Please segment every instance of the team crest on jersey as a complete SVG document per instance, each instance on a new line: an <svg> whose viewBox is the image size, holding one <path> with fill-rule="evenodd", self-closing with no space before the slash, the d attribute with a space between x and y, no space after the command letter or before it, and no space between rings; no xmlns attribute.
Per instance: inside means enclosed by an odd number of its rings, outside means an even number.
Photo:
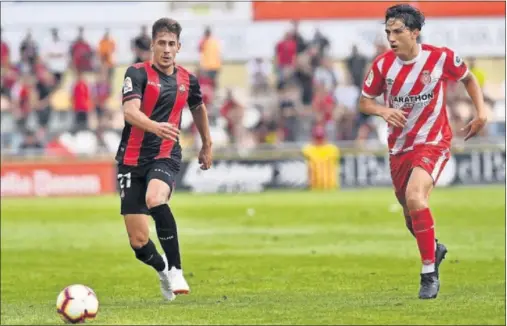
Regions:
<svg viewBox="0 0 507 326"><path fill-rule="evenodd" d="M132 81L130 77L126 77L123 84L123 94L125 94L132 91L133 90Z"/></svg>
<svg viewBox="0 0 507 326"><path fill-rule="evenodd" d="M185 93L186 89L185 85L181 84L178 88L179 92L183 93L184 91Z"/></svg>
<svg viewBox="0 0 507 326"><path fill-rule="evenodd" d="M426 70L422 72L421 78L421 82L425 85L427 85L431 83L432 78L429 71Z"/></svg>

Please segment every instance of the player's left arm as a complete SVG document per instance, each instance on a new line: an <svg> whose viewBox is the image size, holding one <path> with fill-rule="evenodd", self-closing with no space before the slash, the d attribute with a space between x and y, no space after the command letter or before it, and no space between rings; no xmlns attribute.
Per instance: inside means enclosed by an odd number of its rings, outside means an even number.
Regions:
<svg viewBox="0 0 507 326"><path fill-rule="evenodd" d="M444 66L444 73L448 79L455 81L461 81L464 85L468 94L473 102L476 112L474 119L467 124L461 131L466 131L465 141L474 136L484 127L487 121L487 112L485 107L483 94L480 86L474 74L470 72L465 62L453 51L449 49L446 49L447 57Z"/></svg>
<svg viewBox="0 0 507 326"><path fill-rule="evenodd" d="M199 156L199 162L201 165L201 169L206 170L211 167L212 159L212 142L209 127L208 115L206 107L202 100L202 96L199 83L196 77L190 74L190 85L189 94L187 102L193 117L193 120L201 137L202 143L202 147Z"/></svg>

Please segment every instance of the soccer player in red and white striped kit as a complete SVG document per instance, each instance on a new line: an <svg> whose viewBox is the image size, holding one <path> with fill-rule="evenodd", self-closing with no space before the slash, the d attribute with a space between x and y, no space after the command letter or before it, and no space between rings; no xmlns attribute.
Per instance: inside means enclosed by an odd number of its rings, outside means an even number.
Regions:
<svg viewBox="0 0 507 326"><path fill-rule="evenodd" d="M391 50L379 55L373 62L370 70L365 79L359 106L362 113L381 116L389 125L388 142L391 174L396 196L403 208L407 227L416 239L423 265L421 273L419 299L432 299L437 297L440 288L439 267L447 252L447 248L435 239L434 219L428 204L428 198L438 178L450 156L452 133L446 110L446 89L448 81L462 81L476 109L475 116L464 129L466 133L465 140L476 135L486 124L487 117L482 93L479 84L462 59L452 49L417 43L425 18L419 10L407 4L398 4L387 9L385 16L385 30ZM378 105L374 98L384 94L385 105Z"/></svg>

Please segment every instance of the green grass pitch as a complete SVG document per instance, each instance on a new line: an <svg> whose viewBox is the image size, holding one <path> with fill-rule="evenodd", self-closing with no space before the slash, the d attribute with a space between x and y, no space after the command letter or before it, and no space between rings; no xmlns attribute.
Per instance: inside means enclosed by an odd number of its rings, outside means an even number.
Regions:
<svg viewBox="0 0 507 326"><path fill-rule="evenodd" d="M65 286L76 283L86 284L96 291L101 304L95 324L461 324L505 324L505 189L500 187L477 187L472 188L436 189L432 194L431 205L436 221L437 237L449 247L449 253L441 268L441 290L438 299L427 301L417 299L420 265L416 242L405 228L404 220L390 189L347 191L330 193L289 192L231 195L201 195L178 193L173 196L171 204L178 222L184 270L192 292L168 304L162 301L156 274L152 269L137 261L129 246L117 197L76 198L1 199L1 324L62 324L55 310L56 296ZM153 229L152 240L159 245Z"/></svg>

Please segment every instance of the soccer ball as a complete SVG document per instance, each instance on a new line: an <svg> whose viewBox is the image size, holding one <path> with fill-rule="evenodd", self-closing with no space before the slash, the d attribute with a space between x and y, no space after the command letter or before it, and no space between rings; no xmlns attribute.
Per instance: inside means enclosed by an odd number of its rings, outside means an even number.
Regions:
<svg viewBox="0 0 507 326"><path fill-rule="evenodd" d="M75 284L67 287L61 291L57 298L56 304L57 312L64 322L69 323L83 323L87 320L95 319L99 305L97 297L94 291L89 287L79 284Z"/></svg>

